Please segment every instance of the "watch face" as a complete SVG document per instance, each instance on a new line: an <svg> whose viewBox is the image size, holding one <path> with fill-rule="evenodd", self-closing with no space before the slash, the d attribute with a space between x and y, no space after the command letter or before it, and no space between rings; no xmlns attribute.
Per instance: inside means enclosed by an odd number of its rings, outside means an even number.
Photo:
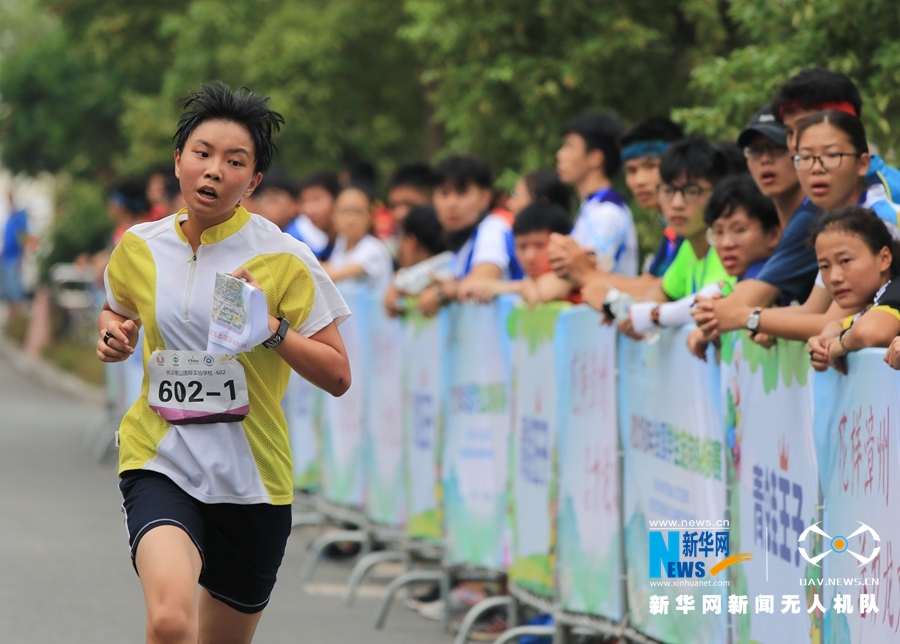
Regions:
<svg viewBox="0 0 900 644"><path fill-rule="evenodd" d="M746 326L749 330L754 331L758 328L759 324L759 313L755 311L748 317Z"/></svg>

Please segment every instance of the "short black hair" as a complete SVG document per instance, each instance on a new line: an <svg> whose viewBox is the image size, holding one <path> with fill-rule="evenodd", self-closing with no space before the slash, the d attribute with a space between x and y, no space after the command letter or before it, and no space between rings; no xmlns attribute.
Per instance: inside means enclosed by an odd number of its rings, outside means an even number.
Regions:
<svg viewBox="0 0 900 644"><path fill-rule="evenodd" d="M731 169L731 163L728 157L721 149L704 138L696 136L692 136L672 144L662 156L659 169L662 182L671 185L681 177L685 177L687 181L696 181L704 178L714 186L723 178L728 175Z"/></svg>
<svg viewBox="0 0 900 644"><path fill-rule="evenodd" d="M375 166L370 162L359 159L354 159L344 164L344 171L349 179L348 185L353 184L362 184L375 185L377 181L377 172Z"/></svg>
<svg viewBox="0 0 900 644"><path fill-rule="evenodd" d="M798 147L801 136L809 127L822 123L826 123L844 132L848 137L857 154L868 153L868 145L865 127L860 119L840 110L824 110L807 116L796 123L796 140Z"/></svg>
<svg viewBox="0 0 900 644"><path fill-rule="evenodd" d="M232 89L220 80L209 84L201 84L200 89L186 97L182 103L185 110L178 123L174 138L176 151L182 152L188 139L195 129L205 122L211 120L219 120L236 123L246 128L254 144L254 171L265 173L268 169L276 149L272 137L285 122L282 116L268 107L269 98L252 92L246 88Z"/></svg>
<svg viewBox="0 0 900 644"><path fill-rule="evenodd" d="M431 254L436 255L447 250L443 228L437 218L435 210L432 206L425 205L413 207L408 214L400 223L400 227L403 234L413 238Z"/></svg>
<svg viewBox="0 0 900 644"><path fill-rule="evenodd" d="M616 118L609 114L600 112L581 114L569 120L563 128L563 135L575 134L579 136L585 141L586 151L600 150L604 155L603 169L606 176L611 179L617 174L621 166L619 140L624 132L624 127Z"/></svg>
<svg viewBox="0 0 900 644"><path fill-rule="evenodd" d="M331 171L317 171L306 176L302 179L299 185L299 193L314 187L319 187L327 191L333 198L337 198L341 188L337 175Z"/></svg>
<svg viewBox="0 0 900 644"><path fill-rule="evenodd" d="M568 212L571 208L572 190L560 181L556 172L549 170L537 170L524 175L523 179L527 187L533 203L556 204Z"/></svg>
<svg viewBox="0 0 900 644"><path fill-rule="evenodd" d="M436 186L444 186L448 184L459 192L465 192L471 184L484 189L492 189L493 185L491 168L487 161L477 156L452 154L446 157L437 164L434 170Z"/></svg>
<svg viewBox="0 0 900 644"><path fill-rule="evenodd" d="M569 213L559 206L554 204L535 202L524 208L517 216L513 224L513 235L518 236L534 232L547 231L567 235L571 232L573 225Z"/></svg>
<svg viewBox="0 0 900 644"><path fill-rule="evenodd" d="M147 180L143 178L125 178L115 183L110 190L108 194L108 199L121 207L135 217L146 213L150 208L150 203L146 196L146 186Z"/></svg>
<svg viewBox="0 0 900 644"><path fill-rule="evenodd" d="M847 206L834 211L824 213L815 218L810 228L810 243L814 245L817 238L822 233L832 231L839 231L857 235L864 241L873 254L879 253L882 248L887 247L892 251L892 262L890 271L892 279L900 275L900 243L894 238L885 222L872 210L857 206Z"/></svg>
<svg viewBox="0 0 900 644"><path fill-rule="evenodd" d="M771 103L772 113L779 122L783 122L784 115L793 111L804 110L821 110L829 103L847 103L855 110L857 118L862 116L862 99L858 88L851 78L843 73L819 67L803 70L788 80L776 94Z"/></svg>
<svg viewBox="0 0 900 644"><path fill-rule="evenodd" d="M743 173L727 177L716 186L704 211L704 220L707 226L712 226L715 221L721 218L727 219L732 216L737 208L743 208L748 216L759 221L766 233L781 225L773 201L763 195L753 178L749 174Z"/></svg>
<svg viewBox="0 0 900 644"><path fill-rule="evenodd" d="M659 117L652 117L639 122L632 127L620 137L620 144L622 148L630 144L649 141L656 141L673 142L684 138L684 132L681 126L667 118Z"/></svg>
<svg viewBox="0 0 900 644"><path fill-rule="evenodd" d="M747 161L742 148L733 140L722 139L713 143L725 156L728 162L729 169L728 174L748 173Z"/></svg>
<svg viewBox="0 0 900 644"><path fill-rule="evenodd" d="M393 173L390 178L387 186L389 191L398 187L410 187L430 195L435 186L435 176L433 170L428 164L422 163L400 165Z"/></svg>
<svg viewBox="0 0 900 644"><path fill-rule="evenodd" d="M257 187L254 192L257 195L261 195L267 190L280 190L289 194L292 198L296 199L299 195L299 185L288 175L286 171L280 168L275 168L266 173Z"/></svg>

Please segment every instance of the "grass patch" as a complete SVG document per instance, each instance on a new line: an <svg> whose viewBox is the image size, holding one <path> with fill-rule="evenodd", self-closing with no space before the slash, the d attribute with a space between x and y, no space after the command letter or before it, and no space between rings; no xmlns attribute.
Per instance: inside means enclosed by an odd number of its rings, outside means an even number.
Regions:
<svg viewBox="0 0 900 644"><path fill-rule="evenodd" d="M50 345L44 353L46 358L61 368L74 374L87 382L102 386L105 382L105 365L98 359L94 348L66 341L59 341Z"/></svg>

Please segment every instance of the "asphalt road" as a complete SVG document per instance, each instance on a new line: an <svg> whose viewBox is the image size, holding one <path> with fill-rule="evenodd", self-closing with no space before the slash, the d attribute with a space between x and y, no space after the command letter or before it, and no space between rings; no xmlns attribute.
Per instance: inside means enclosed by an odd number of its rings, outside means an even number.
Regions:
<svg viewBox="0 0 900 644"><path fill-rule="evenodd" d="M88 426L103 413L102 407L44 387L15 370L0 357L0 644L92 644L144 642L144 615L141 588L129 560L114 464L98 464L83 444ZM385 579L369 581L354 608L345 607L340 598L352 563L325 563L317 569L311 595L299 585L299 572L312 532L297 529L291 539L277 585L254 642L280 644L367 642L373 644L451 643L453 637L441 631L438 623L428 621L397 603L383 632L372 629L373 616Z"/></svg>

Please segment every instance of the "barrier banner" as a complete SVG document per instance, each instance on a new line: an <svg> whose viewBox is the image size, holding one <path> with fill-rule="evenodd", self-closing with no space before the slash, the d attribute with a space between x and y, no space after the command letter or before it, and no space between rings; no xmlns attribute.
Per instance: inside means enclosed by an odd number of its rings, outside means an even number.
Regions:
<svg viewBox="0 0 900 644"><path fill-rule="evenodd" d="M407 535L411 538L440 544L443 536L443 518L441 502L441 457L444 432L442 407L443 361L442 353L447 314L444 310L435 318L426 318L411 310L403 318L403 391L402 422L404 437L404 454L406 463Z"/></svg>
<svg viewBox="0 0 900 644"><path fill-rule="evenodd" d="M698 360L686 350L687 328L663 330L659 341L653 344L620 338L619 364L620 376L619 403L621 440L624 450L624 509L628 598L632 622L638 630L667 644L720 644L727 640L727 575L715 576L710 569L730 555L726 516L726 477L718 367Z"/></svg>
<svg viewBox="0 0 900 644"><path fill-rule="evenodd" d="M512 531L512 559L509 569L509 579L526 590L547 597L553 597L555 589L554 577L557 474L556 470L557 400L555 376L554 342L558 317L568 304L553 303L531 309L520 303L512 311L508 319L507 329L511 342L512 368L512 396L513 400L509 514Z"/></svg>
<svg viewBox="0 0 900 644"><path fill-rule="evenodd" d="M807 526L818 521L819 489L813 426L813 385L805 343L781 341L768 350L753 342L745 330L722 337L721 369L728 480L730 484L730 554L746 553L744 560L728 567L729 595L748 597L748 610L731 616L733 642L767 644L820 642L821 613L807 611L814 597L800 581L818 575L814 566L801 556L798 541ZM799 613L781 611L784 596L797 596L801 609ZM774 610L770 612L759 603L770 596Z"/></svg>
<svg viewBox="0 0 900 644"><path fill-rule="evenodd" d="M820 478L825 504L823 521L820 525L821 552L806 550L812 559L820 558L809 592L818 593L823 607L825 644L886 644L900 641L900 471L900 375L883 362L885 349L869 349L848 355L848 377L831 370L815 376L815 434L820 466ZM898 560L894 561L893 545L896 541ZM815 535L810 533L804 541L810 543Z"/></svg>
<svg viewBox="0 0 900 644"><path fill-rule="evenodd" d="M507 493L508 453L511 419L510 390L510 354L505 322L512 305L510 299L502 298L489 305L452 305L448 308L445 341L445 444L442 473L446 537L445 559L451 564L466 564L494 569L507 567L509 563L509 531L507 523Z"/></svg>
<svg viewBox="0 0 900 644"><path fill-rule="evenodd" d="M404 486L403 439L401 412L403 402L402 385L402 358L403 326L399 319L389 318L384 312L380 294L369 294L367 310L368 334L366 342L367 358L367 374L365 380L367 387L365 420L364 424L366 469L366 515L375 523L390 526L403 526L406 521Z"/></svg>
<svg viewBox="0 0 900 644"><path fill-rule="evenodd" d="M320 427L320 417L323 398L323 392L292 370L282 405L288 425L293 464L294 482L295 489L312 492L317 490L320 482L319 461Z"/></svg>
<svg viewBox="0 0 900 644"><path fill-rule="evenodd" d="M603 616L616 621L622 620L624 609L619 477L619 440L616 391L616 332L612 327L600 325L600 315L585 307L578 307L561 313L557 322L555 348L556 387L558 406L558 481L559 493L557 564L560 605L564 610Z"/></svg>
<svg viewBox="0 0 900 644"><path fill-rule="evenodd" d="M345 506L362 507L365 500L365 485L363 449L364 436L363 425L365 409L365 395L368 385L365 366L366 350L365 346L369 322L367 312L367 292L359 287L341 286L340 291L353 314L339 327L349 360L352 377L351 386L345 394L338 398L323 393L322 430L322 455L321 476L322 494L327 501Z"/></svg>

